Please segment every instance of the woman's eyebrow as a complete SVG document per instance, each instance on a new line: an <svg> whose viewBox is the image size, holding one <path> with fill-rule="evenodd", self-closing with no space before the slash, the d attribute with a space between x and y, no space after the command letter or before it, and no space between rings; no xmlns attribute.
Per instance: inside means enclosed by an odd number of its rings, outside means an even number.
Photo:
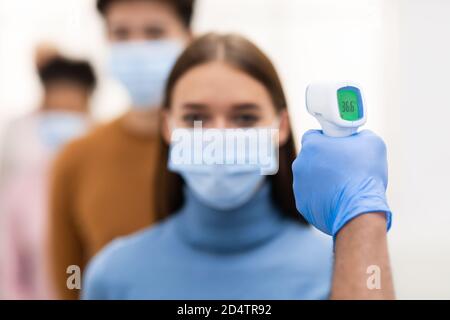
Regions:
<svg viewBox="0 0 450 320"><path fill-rule="evenodd" d="M144 25L144 30L148 32L162 32L164 31L164 27L162 25L153 23L151 24Z"/></svg>
<svg viewBox="0 0 450 320"><path fill-rule="evenodd" d="M258 104L254 103L239 103L233 105L233 109L234 109L237 111L256 110L255 111L262 109L261 108Z"/></svg>
<svg viewBox="0 0 450 320"><path fill-rule="evenodd" d="M183 108L187 109L198 110L202 110L207 109L207 105L199 103L185 103L183 106Z"/></svg>

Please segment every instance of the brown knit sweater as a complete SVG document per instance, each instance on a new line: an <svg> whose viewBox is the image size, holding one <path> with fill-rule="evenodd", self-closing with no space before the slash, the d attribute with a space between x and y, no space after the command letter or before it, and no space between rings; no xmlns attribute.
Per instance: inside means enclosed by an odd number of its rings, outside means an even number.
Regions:
<svg viewBox="0 0 450 320"><path fill-rule="evenodd" d="M83 269L90 258L112 240L117 237L130 234L152 224L153 195L151 182L153 174L155 153L157 147L156 136L147 136L130 133L123 125L123 117L113 122L99 127L87 136L68 145L59 156L54 166L51 190L49 238L50 244L51 276L60 299L75 299L79 297L79 290L68 290L66 282L69 275L66 271L69 265L78 265Z"/></svg>

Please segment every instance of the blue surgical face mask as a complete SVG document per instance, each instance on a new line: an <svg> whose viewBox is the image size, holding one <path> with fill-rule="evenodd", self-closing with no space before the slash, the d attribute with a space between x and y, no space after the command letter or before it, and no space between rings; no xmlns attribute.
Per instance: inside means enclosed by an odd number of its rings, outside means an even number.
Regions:
<svg viewBox="0 0 450 320"><path fill-rule="evenodd" d="M206 159L200 163L194 164L181 161L179 157L180 151L172 140L168 166L170 170L181 175L188 187L201 202L210 207L221 210L231 210L239 207L245 204L255 195L262 185L267 174L275 174L278 169L278 143L272 143L268 151L270 155L264 163L258 162L250 164L243 159L244 156L247 159L255 155L250 155L248 147L245 153L239 152L234 152L232 156L225 155L230 164L207 164L214 162ZM196 137L192 130L190 133L193 140L193 145L198 145L201 143L199 134ZM193 153L186 148L180 153L187 152ZM228 147L225 146L224 153L229 152ZM221 132L225 132L230 129L225 129ZM210 155L205 157L211 157L211 152Z"/></svg>
<svg viewBox="0 0 450 320"><path fill-rule="evenodd" d="M259 189L265 178L258 169L250 170L244 166L236 165L203 165L195 170L182 169L170 164L169 166L171 170L179 173L186 183L200 201L209 207L221 210L231 210L240 207L249 201Z"/></svg>
<svg viewBox="0 0 450 320"><path fill-rule="evenodd" d="M113 77L117 79L127 90L130 96L134 108L144 110L159 107L162 102L165 85L171 70L183 49L182 43L174 40L153 40L151 41L129 42L116 43L112 45L109 63L109 68Z"/></svg>
<svg viewBox="0 0 450 320"><path fill-rule="evenodd" d="M65 144L71 140L80 136L88 130L90 124L86 117L77 113L72 112L52 111L48 111L39 115L37 129L40 140L46 148L53 152L57 151Z"/></svg>

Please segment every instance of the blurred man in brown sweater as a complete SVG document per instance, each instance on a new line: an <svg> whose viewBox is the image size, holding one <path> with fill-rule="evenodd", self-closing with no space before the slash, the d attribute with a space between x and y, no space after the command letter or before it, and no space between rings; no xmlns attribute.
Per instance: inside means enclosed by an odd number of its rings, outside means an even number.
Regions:
<svg viewBox="0 0 450 320"><path fill-rule="evenodd" d="M79 266L82 270L89 259L105 245L115 238L135 232L150 225L153 220L153 191L151 185L154 167L153 156L157 151L158 112L166 79L175 61L191 37L190 28L194 0L97 0L97 8L105 20L111 48L109 66L112 75L128 90L132 103L130 111L113 122L99 127L87 136L69 145L61 154L54 167L51 195L50 247L53 282L61 299L77 299L80 291L68 288L67 281L72 265Z"/></svg>

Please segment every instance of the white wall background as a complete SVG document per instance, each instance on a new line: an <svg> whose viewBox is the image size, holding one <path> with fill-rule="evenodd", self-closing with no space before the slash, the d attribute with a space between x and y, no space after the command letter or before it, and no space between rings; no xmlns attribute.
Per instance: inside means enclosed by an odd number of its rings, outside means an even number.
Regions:
<svg viewBox="0 0 450 320"><path fill-rule="evenodd" d="M387 103L387 114L393 114L385 117L386 132L390 145L391 187L391 202L396 211L396 222L391 234L391 249L398 290L404 298L450 298L450 195L450 126L446 123L450 113L449 101L447 97L450 87L450 0L401 0L398 4L398 42L393 46L398 48L397 56L398 80L391 84L390 93L395 103Z"/></svg>
<svg viewBox="0 0 450 320"><path fill-rule="evenodd" d="M449 177L450 150L449 146L450 128L445 122L445 116L450 116L446 96L450 66L450 1L443 0L199 0L195 28L197 32L211 31L238 32L248 36L264 49L274 61L285 84L297 137L308 129L317 127L316 122L305 111L304 92L308 83L315 80L346 79L358 81L364 86L369 110L368 128L375 130L385 138L390 152L390 183L389 196L395 218L390 240L396 286L399 298L450 298L450 236L447 230L450 225L450 204L446 202L450 189L447 184ZM107 48L103 38L102 24L95 12L93 0L0 0L0 134L7 121L34 108L38 102L40 94L32 64L32 50L37 42L44 40L56 42L64 52L77 57L86 57L93 60L101 76L105 75L103 63ZM107 120L122 112L127 104L127 98L112 81L102 77L102 82L94 103L94 115L101 120Z"/></svg>

